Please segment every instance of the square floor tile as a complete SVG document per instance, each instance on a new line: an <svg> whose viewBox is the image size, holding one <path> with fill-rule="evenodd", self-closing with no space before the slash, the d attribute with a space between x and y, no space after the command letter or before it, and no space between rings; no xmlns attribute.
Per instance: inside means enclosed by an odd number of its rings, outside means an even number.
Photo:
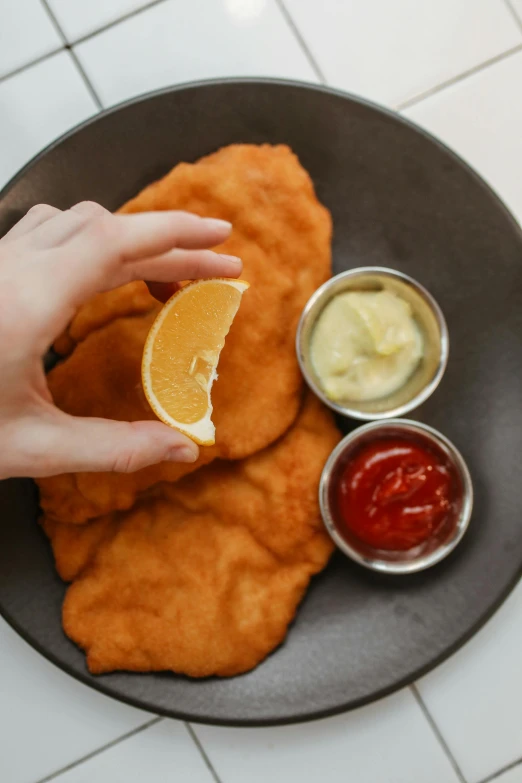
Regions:
<svg viewBox="0 0 522 783"><path fill-rule="evenodd" d="M373 0L366 2L354 0L283 0L329 83L391 106L395 106L522 42L522 33L505 4L496 0L418 0Z"/></svg>
<svg viewBox="0 0 522 783"><path fill-rule="evenodd" d="M184 724L165 720L142 731L59 776L56 783L213 783L213 778L187 730Z"/></svg>
<svg viewBox="0 0 522 783"><path fill-rule="evenodd" d="M405 690L375 704L344 715L301 725L259 729L230 729L202 726L193 726L217 773L225 783L286 783L293 780L302 783L317 783L324 780L332 783L457 783L457 777L417 703L409 690Z"/></svg>
<svg viewBox="0 0 522 783"><path fill-rule="evenodd" d="M2 739L0 757L0 780L4 783L33 783L150 720L151 715L120 703L102 695L73 679L38 654L7 625L4 620L0 619L0 647L2 664L0 668L0 735Z"/></svg>
<svg viewBox="0 0 522 783"><path fill-rule="evenodd" d="M49 4L69 42L73 41L117 20L123 16L140 8L147 4L150 0L48 0Z"/></svg>
<svg viewBox="0 0 522 783"><path fill-rule="evenodd" d="M405 110L404 114L439 137L469 162L498 192L522 223L522 98L522 52L511 56Z"/></svg>
<svg viewBox="0 0 522 783"><path fill-rule="evenodd" d="M193 0L189 3L168 0L80 44L75 50L104 104L109 105L146 91L186 81L213 77L266 75L315 80L314 71L274 0Z"/></svg>
<svg viewBox="0 0 522 783"><path fill-rule="evenodd" d="M476 783L522 756L522 667L520 663L522 644L522 582L498 612L478 634L450 659L420 681L418 685L422 697L452 752L468 783Z"/></svg>
<svg viewBox="0 0 522 783"><path fill-rule="evenodd" d="M510 2L513 9L521 24L522 26L522 0L507 0L507 2Z"/></svg>
<svg viewBox="0 0 522 783"><path fill-rule="evenodd" d="M494 779L494 783L522 783L522 762L517 765L517 766L510 770L502 774L498 777Z"/></svg>
<svg viewBox="0 0 522 783"><path fill-rule="evenodd" d="M0 149L0 188L23 165L42 148L71 127L96 112L97 108L69 54L62 52L11 77L0 83L1 144Z"/></svg>
<svg viewBox="0 0 522 783"><path fill-rule="evenodd" d="M4 0L0 5L0 76L18 68L31 61L63 46L62 40L40 0Z"/></svg>

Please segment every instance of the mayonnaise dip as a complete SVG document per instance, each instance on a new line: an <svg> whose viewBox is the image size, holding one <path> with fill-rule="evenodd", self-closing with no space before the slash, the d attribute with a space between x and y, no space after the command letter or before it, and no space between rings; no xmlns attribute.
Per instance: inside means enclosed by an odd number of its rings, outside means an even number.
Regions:
<svg viewBox="0 0 522 783"><path fill-rule="evenodd" d="M310 345L312 363L325 393L333 401L350 400L360 402L386 397L404 385L416 368L421 359L423 351L422 338L408 303L397 295L387 290L375 291L352 291L341 293L333 297L321 313L313 330Z"/></svg>

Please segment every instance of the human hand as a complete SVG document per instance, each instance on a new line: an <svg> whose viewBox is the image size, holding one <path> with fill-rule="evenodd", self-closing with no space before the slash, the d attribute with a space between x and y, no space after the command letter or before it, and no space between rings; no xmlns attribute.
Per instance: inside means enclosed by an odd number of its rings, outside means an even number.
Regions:
<svg viewBox="0 0 522 783"><path fill-rule="evenodd" d="M229 236L231 225L223 221L202 218L185 212L160 212L129 215L113 215L94 202L83 202L65 211L46 205L35 206L0 241L0 431L0 478L19 476L43 477L63 472L90 471L110 471L131 472L160 461L195 461L199 449L190 439L158 421L123 422L70 416L54 406L43 369L42 358L54 340L65 328L80 305L95 294L140 279L157 281L150 289L158 298L166 299L174 281L214 276L237 277L242 269L240 259L217 254L205 248L219 244Z"/></svg>

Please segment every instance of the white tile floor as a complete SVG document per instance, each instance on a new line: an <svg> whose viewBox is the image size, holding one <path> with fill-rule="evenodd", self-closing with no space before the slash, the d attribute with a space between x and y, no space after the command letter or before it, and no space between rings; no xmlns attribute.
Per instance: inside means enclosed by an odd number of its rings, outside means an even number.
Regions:
<svg viewBox="0 0 522 783"><path fill-rule="evenodd" d="M142 91L193 78L227 75L278 75L330 83L400 110L441 138L479 169L522 222L522 0L257 0L47 0L0 0L0 186L39 149L65 130L98 110ZM279 729L240 731L196 726L196 737L185 725L153 717L89 691L42 659L0 621L0 783L31 783L51 779L59 783L210 782L325 780L359 783L475 783L493 779L502 783L522 783L522 584L496 615L466 647L411 689L350 714L310 724ZM77 59L63 47L67 41Z"/></svg>

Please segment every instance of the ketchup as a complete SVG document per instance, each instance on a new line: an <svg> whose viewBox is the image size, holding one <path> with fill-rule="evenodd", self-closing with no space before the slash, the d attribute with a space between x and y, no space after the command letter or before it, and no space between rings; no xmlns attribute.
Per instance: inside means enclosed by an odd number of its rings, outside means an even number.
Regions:
<svg viewBox="0 0 522 783"><path fill-rule="evenodd" d="M398 439L380 439L361 449L349 463L342 474L338 490L339 509L348 529L362 541L375 548L389 550L407 550L420 544L433 535L441 528L453 508L453 483L451 474L442 459L435 453L413 441Z"/></svg>

